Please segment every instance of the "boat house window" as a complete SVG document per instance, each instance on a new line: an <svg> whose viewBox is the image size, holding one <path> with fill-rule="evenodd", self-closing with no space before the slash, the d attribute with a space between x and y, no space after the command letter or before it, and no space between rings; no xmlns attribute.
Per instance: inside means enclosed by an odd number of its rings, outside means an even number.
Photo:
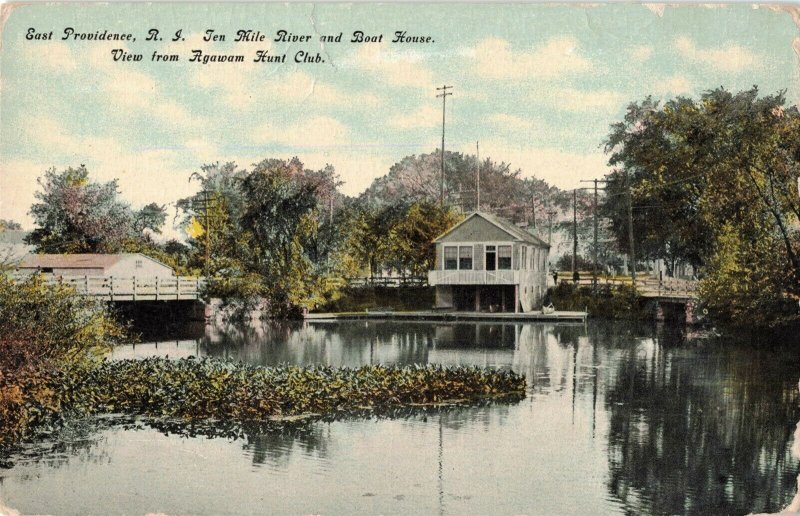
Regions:
<svg viewBox="0 0 800 516"><path fill-rule="evenodd" d="M459 269L464 270L471 270L473 267L473 250L472 246L459 246Z"/></svg>
<svg viewBox="0 0 800 516"><path fill-rule="evenodd" d="M496 270L496 246L492 245L487 245L485 255L485 270L492 271Z"/></svg>
<svg viewBox="0 0 800 516"><path fill-rule="evenodd" d="M527 268L527 246L523 246L522 249L522 256L521 261L522 267L521 265L522 270Z"/></svg>
<svg viewBox="0 0 800 516"><path fill-rule="evenodd" d="M512 246L498 246L498 253L497 268L500 270L511 270L512 260L511 258L512 254Z"/></svg>
<svg viewBox="0 0 800 516"><path fill-rule="evenodd" d="M444 246L444 270L458 270L458 261L457 257L458 253L458 247L454 246Z"/></svg>

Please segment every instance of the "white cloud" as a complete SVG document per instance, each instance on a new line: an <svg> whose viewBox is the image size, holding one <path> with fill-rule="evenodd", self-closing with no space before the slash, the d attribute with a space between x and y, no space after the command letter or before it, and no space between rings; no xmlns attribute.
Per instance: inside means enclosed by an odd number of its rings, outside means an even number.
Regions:
<svg viewBox="0 0 800 516"><path fill-rule="evenodd" d="M78 63L70 47L65 43L58 41L49 41L25 46L24 55L27 60L50 69L52 71L56 71L60 73L70 73L75 71L78 67Z"/></svg>
<svg viewBox="0 0 800 516"><path fill-rule="evenodd" d="M432 106L424 106L412 113L399 115L389 118L387 122L390 126L402 129L408 129L429 128L441 125L442 112L440 108L436 108ZM452 116L450 121L452 122Z"/></svg>
<svg viewBox="0 0 800 516"><path fill-rule="evenodd" d="M593 153L574 153L546 147L533 147L515 144L499 139L481 141L481 154L510 163L512 170L520 168L524 177L534 176L560 188L572 188L580 186L579 180L598 178L609 172L607 165L607 157L600 151ZM463 152L472 152L472 149L464 149Z"/></svg>
<svg viewBox="0 0 800 516"><path fill-rule="evenodd" d="M50 164L27 160L1 160L0 165L0 211L0 218L10 219L22 224L23 228L32 229L32 218L27 214L35 199L34 195L36 184L36 178L49 168Z"/></svg>
<svg viewBox="0 0 800 516"><path fill-rule="evenodd" d="M650 59L654 51L653 47L648 45L639 45L641 46L636 46L630 49L630 54L634 61L641 63Z"/></svg>
<svg viewBox="0 0 800 516"><path fill-rule="evenodd" d="M265 77L263 71L265 65L256 63L240 63L222 73L212 67L204 66L194 71L193 81L203 89L219 92L227 105L235 109L242 110L250 108L261 101L279 99L285 104L312 103L317 106L339 106L351 104L351 97L334 87L305 72L295 71L287 73L278 73ZM359 96L359 105L376 106L380 104L380 99L372 93Z"/></svg>
<svg viewBox="0 0 800 516"><path fill-rule="evenodd" d="M724 72L740 72L744 70L757 67L759 63L759 57L749 50L739 45L734 44L721 48L702 49L698 48L693 40L687 37L683 36L675 39L673 45L679 54L685 58L696 63L711 67Z"/></svg>
<svg viewBox="0 0 800 516"><path fill-rule="evenodd" d="M473 58L475 62L474 68L477 75L492 79L542 78L549 79L583 73L592 70L592 64L585 58L579 55L577 41L570 37L557 37L549 40L542 46L526 51L513 51L508 41L498 38L488 38L481 41L472 49L467 51L466 55Z"/></svg>
<svg viewBox="0 0 800 516"><path fill-rule="evenodd" d="M262 125L254 131L254 142L261 144L279 144L299 148L308 148L341 146L347 144L349 131L346 126L334 118L322 116L312 118L294 123L283 123L277 124L269 122Z"/></svg>
<svg viewBox="0 0 800 516"><path fill-rule="evenodd" d="M385 43L361 46L351 60L343 62L343 66L352 66L372 73L380 80L393 86L401 86L425 89L432 89L435 84L433 72L422 64L424 58L422 54L408 51L398 51Z"/></svg>
<svg viewBox="0 0 800 516"><path fill-rule="evenodd" d="M678 75L674 75L659 81L657 81L654 91L655 94L666 96L671 95L680 95L690 93L692 92L692 87L690 82L686 77Z"/></svg>
<svg viewBox="0 0 800 516"><path fill-rule="evenodd" d="M644 3L643 6L658 16L663 17L666 6L666 4L660 3Z"/></svg>
<svg viewBox="0 0 800 516"><path fill-rule="evenodd" d="M136 69L127 63L114 62L111 51L118 48L128 51L126 47L110 43L98 43L89 50L86 60L95 71L95 75L99 81L99 88L107 98L109 104L117 110L133 114L145 114L155 119L161 124L184 130L207 126L207 120L190 112L185 106L165 96L165 90L152 75Z"/></svg>
<svg viewBox="0 0 800 516"><path fill-rule="evenodd" d="M487 117L488 122L501 129L508 129L519 132L531 132L540 128L539 124L534 119L521 117L516 115L512 115L504 113L496 113Z"/></svg>
<svg viewBox="0 0 800 516"><path fill-rule="evenodd" d="M579 113L602 111L615 111L622 107L626 97L621 93L609 90L596 90L584 91L571 88L560 88L554 90L545 98L535 97L536 100L547 100L548 104L560 110Z"/></svg>

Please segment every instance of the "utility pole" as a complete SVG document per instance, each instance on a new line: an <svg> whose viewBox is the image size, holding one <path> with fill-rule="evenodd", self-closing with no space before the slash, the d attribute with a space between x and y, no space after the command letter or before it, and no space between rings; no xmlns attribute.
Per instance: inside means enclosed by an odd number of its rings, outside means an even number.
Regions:
<svg viewBox="0 0 800 516"><path fill-rule="evenodd" d="M577 280L576 279L577 273L577 250L578 246L577 233L577 189L573 189L573 252L572 263L573 281Z"/></svg>
<svg viewBox="0 0 800 516"><path fill-rule="evenodd" d="M208 190L203 190L204 198L205 228L206 241L205 252L205 275L207 279L210 268L210 234L211 230L210 225L209 209L208 196Z"/></svg>
<svg viewBox="0 0 800 516"><path fill-rule="evenodd" d="M594 219L593 236L594 240L593 267L593 292L595 295L597 291L598 273L597 267L598 263L598 185L597 187L598 180L594 179Z"/></svg>
<svg viewBox="0 0 800 516"><path fill-rule="evenodd" d="M479 148L479 143L480 142L476 141L477 165L476 188L476 212L480 212L480 170L481 166ZM800 185L800 178L797 183Z"/></svg>
<svg viewBox="0 0 800 516"><path fill-rule="evenodd" d="M627 190L628 204L628 225L629 245L631 268L631 275L633 287L636 288L636 265L634 241L633 216L632 205L632 197L630 181L628 173L626 169L625 174L625 181Z"/></svg>
<svg viewBox="0 0 800 516"><path fill-rule="evenodd" d="M594 233L593 237L594 243L593 262L594 260L593 269L593 294L596 294L598 278L598 271L597 267L598 261L598 183L601 182L605 183L607 180L603 180L593 179L595 180L581 181L584 182L594 183L594 214L593 227Z"/></svg>
<svg viewBox="0 0 800 516"><path fill-rule="evenodd" d="M443 102L442 123L442 134L441 157L441 167L440 190L440 205L444 207L445 179L445 124L446 102L446 97L453 94L447 90L453 87L444 85L440 88L436 88L437 91L441 91L442 93L436 95L437 98L441 97Z"/></svg>

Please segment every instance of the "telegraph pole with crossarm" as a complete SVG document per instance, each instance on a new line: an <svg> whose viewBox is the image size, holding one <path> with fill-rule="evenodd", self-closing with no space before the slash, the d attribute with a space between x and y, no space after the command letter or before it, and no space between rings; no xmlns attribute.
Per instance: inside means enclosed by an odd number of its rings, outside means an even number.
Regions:
<svg viewBox="0 0 800 516"><path fill-rule="evenodd" d="M441 157L441 167L440 190L440 205L444 207L445 177L445 119L446 97L453 94L452 92L448 92L447 90L453 87L444 85L436 90L442 92L436 95L437 98L441 97L443 102L442 109L443 109L442 118L442 134Z"/></svg>

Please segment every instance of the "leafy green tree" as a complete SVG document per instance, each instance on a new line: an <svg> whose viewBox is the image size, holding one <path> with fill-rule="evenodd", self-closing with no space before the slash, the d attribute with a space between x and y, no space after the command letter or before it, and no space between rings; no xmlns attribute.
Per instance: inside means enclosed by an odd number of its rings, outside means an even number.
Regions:
<svg viewBox="0 0 800 516"><path fill-rule="evenodd" d="M346 248L355 265L356 270L366 270L371 278L375 277L383 267L399 268L400 264L396 255L392 254L390 234L391 230L407 214L408 206L405 202L396 202L379 207L365 203L360 203L348 212L347 216L348 220L345 236Z"/></svg>
<svg viewBox="0 0 800 516"><path fill-rule="evenodd" d="M428 270L433 269L435 257L434 239L461 220L461 216L451 209L443 208L436 203L422 201L412 204L407 210L404 216L394 224L389 233L389 246L392 257L400 264L401 271L409 271L412 275L421 276L426 275Z"/></svg>
<svg viewBox="0 0 800 516"><path fill-rule="evenodd" d="M251 170L240 169L233 163L206 165L196 177L201 181L201 192L177 203L183 210L190 244L194 250L188 264L204 269L212 280L208 295L242 303L246 307L260 300L265 300L273 314L285 316L321 303L333 296L342 284L339 273L336 237L341 229L337 205L341 205L341 196L337 191L339 181L332 166L319 171L306 170L298 158L290 160L266 159L254 165Z"/></svg>
<svg viewBox="0 0 800 516"><path fill-rule="evenodd" d="M701 284L701 295L718 318L736 322L768 324L785 320L787 307L800 291L800 235L798 231L800 208L797 184L800 173L800 114L795 106L787 107L783 93L759 97L756 87L735 95L721 88L703 94L698 101L680 97L660 105L650 99L630 105L624 121L614 125L605 146L611 154L609 163L617 169L609 178L610 193L606 207L621 248L627 247L625 203L620 201L630 189L638 247L648 256L688 261L701 268L705 278Z"/></svg>

